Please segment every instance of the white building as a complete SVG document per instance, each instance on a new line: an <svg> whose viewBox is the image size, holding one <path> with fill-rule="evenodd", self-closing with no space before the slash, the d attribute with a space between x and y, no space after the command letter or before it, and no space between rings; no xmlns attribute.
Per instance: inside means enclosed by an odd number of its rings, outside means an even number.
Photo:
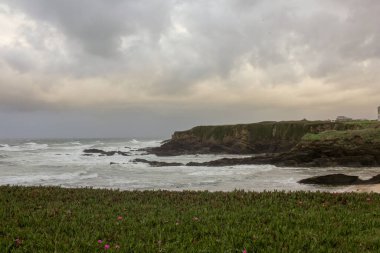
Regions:
<svg viewBox="0 0 380 253"><path fill-rule="evenodd" d="M336 121L350 121L353 119L345 116L338 116L336 119Z"/></svg>

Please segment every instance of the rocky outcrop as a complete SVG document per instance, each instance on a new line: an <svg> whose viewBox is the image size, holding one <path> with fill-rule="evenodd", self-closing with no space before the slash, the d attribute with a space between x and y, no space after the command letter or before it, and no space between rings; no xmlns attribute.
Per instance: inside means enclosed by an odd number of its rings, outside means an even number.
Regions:
<svg viewBox="0 0 380 253"><path fill-rule="evenodd" d="M131 153L120 151L106 151L98 149L86 149L83 151L85 156L89 156L93 154L97 154L101 156L112 156L116 154L124 156L129 156L130 154Z"/></svg>
<svg viewBox="0 0 380 253"><path fill-rule="evenodd" d="M187 166L227 166L243 164L270 164L285 167L333 167L337 166L354 167L369 167L380 166L380 128L374 128L372 129L354 130L342 132L328 132L322 133L316 137L309 137L302 140L291 150L286 152L275 154L270 154L263 156L256 156L245 158L226 158L203 163L188 163Z"/></svg>
<svg viewBox="0 0 380 253"><path fill-rule="evenodd" d="M300 141L304 135L309 133L314 134L329 130L344 130L361 129L363 126L359 124L350 124L343 122L317 121L310 121L305 120L301 121L271 122L264 122L248 124L217 126L198 126L186 131L176 132L173 134L171 139L165 142L159 147L149 149L148 152L161 156L192 154L222 153L237 154L279 153L288 151L295 147Z"/></svg>
<svg viewBox="0 0 380 253"><path fill-rule="evenodd" d="M331 174L329 175L317 176L300 180L299 183L305 184L326 185L336 186L349 185L362 185L375 184L379 184L380 182L380 174L377 175L371 178L372 179L364 180L361 179L357 176L351 176L343 174Z"/></svg>
<svg viewBox="0 0 380 253"><path fill-rule="evenodd" d="M152 161L144 159L137 158L137 159L132 160L132 162L137 163L146 163L153 167L158 167L175 166L181 166L184 164L175 162L170 162Z"/></svg>

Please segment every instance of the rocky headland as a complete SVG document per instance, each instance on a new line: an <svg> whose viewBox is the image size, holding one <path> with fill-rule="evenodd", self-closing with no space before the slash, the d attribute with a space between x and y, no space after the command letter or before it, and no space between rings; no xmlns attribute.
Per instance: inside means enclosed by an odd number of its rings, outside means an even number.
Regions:
<svg viewBox="0 0 380 253"><path fill-rule="evenodd" d="M186 131L175 132L170 140L166 141L161 147L154 148L147 151L159 155L173 155L215 153L244 154L252 154L252 157L244 158L225 158L203 163L190 162L187 166L224 166L244 164L272 164L278 166L305 167L331 167L336 166L363 167L380 166L380 123L376 121L350 121L346 122L310 121L304 121L272 122L223 126L199 126Z"/></svg>

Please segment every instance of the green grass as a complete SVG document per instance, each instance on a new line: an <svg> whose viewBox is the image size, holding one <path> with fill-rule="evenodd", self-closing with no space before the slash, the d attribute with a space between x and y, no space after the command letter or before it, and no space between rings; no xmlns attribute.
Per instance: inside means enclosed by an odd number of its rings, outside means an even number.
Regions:
<svg viewBox="0 0 380 253"><path fill-rule="evenodd" d="M252 143L265 140L280 140L297 141L301 140L304 135L309 133L313 134L320 132L332 130L340 131L355 130L373 128L380 125L379 121L369 120L357 120L340 122L322 121L312 121L302 120L300 121L291 121L269 122L271 121L248 124L227 125L205 126L198 126L186 131L175 132L175 135L178 139L182 136L194 136L204 142L210 141L220 143L230 140L237 139L243 139L248 142Z"/></svg>
<svg viewBox="0 0 380 253"><path fill-rule="evenodd" d="M345 121L344 124L349 125L353 125L358 126L362 128L367 128L374 127L379 125L379 121L375 120L354 120L350 121Z"/></svg>
<svg viewBox="0 0 380 253"><path fill-rule="evenodd" d="M106 242L111 248L106 252L241 252L245 248L250 252L380 252L380 195L347 193L341 194L297 192L290 193L278 192L268 192L260 193L237 191L228 193L148 191L142 192L125 192L106 190L84 189L66 189L54 187L16 187L0 186L0 252L105 252L104 247ZM97 244L100 238L104 243ZM123 220L117 220L120 215ZM121 249L116 249L117 244Z"/></svg>
<svg viewBox="0 0 380 253"><path fill-rule="evenodd" d="M326 131L319 133L315 134L309 133L305 135L302 139L302 141L316 141L337 140L342 140L342 141L346 140L351 140L354 138L360 138L364 141L370 142L372 143L376 142L380 142L380 128L367 128L363 129L356 130L336 131L334 130L330 131Z"/></svg>

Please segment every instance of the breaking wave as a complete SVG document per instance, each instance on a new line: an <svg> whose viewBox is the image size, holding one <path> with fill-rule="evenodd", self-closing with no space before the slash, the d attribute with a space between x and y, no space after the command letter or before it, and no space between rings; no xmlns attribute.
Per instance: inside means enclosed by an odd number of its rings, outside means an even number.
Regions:
<svg viewBox="0 0 380 253"><path fill-rule="evenodd" d="M79 171L77 172L57 174L52 175L40 174L20 176L12 176L4 177L0 178L0 183L3 184L11 184L9 185L18 184L29 184L33 183L33 184L46 182L49 183L49 182L54 183L66 183L66 180L67 181L71 182L95 178L99 177L97 173L88 173L85 171Z"/></svg>

